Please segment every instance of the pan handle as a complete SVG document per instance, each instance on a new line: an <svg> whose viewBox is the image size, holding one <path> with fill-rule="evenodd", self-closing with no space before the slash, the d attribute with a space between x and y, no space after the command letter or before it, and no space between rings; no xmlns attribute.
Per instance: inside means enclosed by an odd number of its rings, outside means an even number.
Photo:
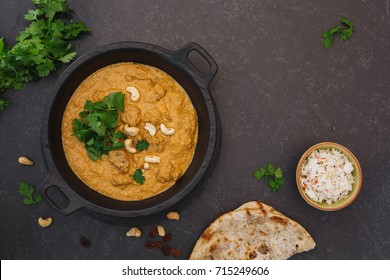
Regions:
<svg viewBox="0 0 390 280"><path fill-rule="evenodd" d="M173 55L174 59L185 67L187 71L196 76L201 76L202 81L206 82L206 86L208 86L214 77L218 70L218 66L214 59L210 55L205 49L196 43L193 42L186 45L177 51ZM196 51L201 57L203 57L209 65L209 69L204 73L199 72L189 59L189 55L192 51Z"/></svg>
<svg viewBox="0 0 390 280"><path fill-rule="evenodd" d="M42 183L39 188L40 193L44 198L47 203L53 208L58 211L63 215L66 216L83 207L84 206L82 202L69 188L59 177L58 173L54 169L50 169L49 173ZM68 199L69 203L65 208L60 208L52 199L48 194L48 189L51 187L57 187L65 196Z"/></svg>

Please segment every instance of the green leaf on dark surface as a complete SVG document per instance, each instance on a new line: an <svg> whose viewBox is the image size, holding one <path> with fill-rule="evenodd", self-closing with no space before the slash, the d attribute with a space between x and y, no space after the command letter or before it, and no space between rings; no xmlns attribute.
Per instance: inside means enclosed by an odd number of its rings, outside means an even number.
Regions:
<svg viewBox="0 0 390 280"><path fill-rule="evenodd" d="M341 30L340 37L343 41L344 41L348 39L352 36L352 29L346 29L342 31Z"/></svg>
<svg viewBox="0 0 390 280"><path fill-rule="evenodd" d="M69 63L72 59L73 61L74 57L78 54L75 52L71 52L66 54L60 58L57 59L59 60L63 63Z"/></svg>
<svg viewBox="0 0 390 280"><path fill-rule="evenodd" d="M26 205L35 205L41 202L42 201L42 197L40 195L35 189L34 185L30 184L26 181L21 181L19 185L19 194L23 196L23 203Z"/></svg>
<svg viewBox="0 0 390 280"><path fill-rule="evenodd" d="M324 48L329 48L333 46L333 36L339 33L340 39L344 41L348 39L352 36L353 32L353 28L354 26L353 22L347 19L341 17L340 21L342 25L333 27L322 33L323 43Z"/></svg>
<svg viewBox="0 0 390 280"><path fill-rule="evenodd" d="M354 26L353 22L347 19L343 18L340 19L341 23L345 24L347 26L352 29Z"/></svg>
<svg viewBox="0 0 390 280"><path fill-rule="evenodd" d="M273 192L277 192L282 184L285 182L285 178L283 177L283 173L280 167L276 168L273 164L268 164L267 169L263 167L261 167L257 170L254 171L253 175L255 179L264 181L268 184L272 191Z"/></svg>
<svg viewBox="0 0 390 280"><path fill-rule="evenodd" d="M277 178L282 178L283 177L283 173L281 169L279 168L277 168L274 173L275 177L275 178L279 179Z"/></svg>

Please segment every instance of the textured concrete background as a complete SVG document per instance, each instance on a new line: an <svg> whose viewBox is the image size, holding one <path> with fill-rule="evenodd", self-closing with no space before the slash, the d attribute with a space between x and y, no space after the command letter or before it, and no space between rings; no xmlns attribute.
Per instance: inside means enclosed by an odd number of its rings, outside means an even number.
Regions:
<svg viewBox="0 0 390 280"><path fill-rule="evenodd" d="M173 236L172 244L183 250L183 258L187 258L198 236L215 218L249 200L258 199L268 203L300 223L310 232L318 244L315 250L293 257L297 259L390 259L390 126L390 0L360 1L315 0L297 1L169 1L69 0L76 20L83 20L92 32L75 41L73 45L78 53L82 54L93 48L112 42L128 40L147 42L175 50L192 41L199 43L212 55L219 65L219 71L210 88L220 113L223 139L220 158L214 171L204 183L204 189L195 200L181 210L182 218L179 222L163 222ZM93 219L81 211L64 218L43 203L36 207L24 206L17 191L19 180L26 179L38 186L47 174L40 149L40 130L44 104L53 98L50 88L65 68L61 67L56 73L37 83L31 83L21 92L10 90L5 93L13 105L0 115L0 218L0 257L6 259L161 259L161 253L144 249L145 237L136 240L125 237L128 226L114 226ZM295 185L295 169L300 156L310 146L321 141L335 141L352 150L362 165L364 181L361 193L355 202L344 210L332 213L321 212L306 204L300 196ZM0 20L0 34L12 45L16 34L26 26L23 15L33 5L27 0L1 1ZM278 194L273 194L265 184L255 181L251 175L254 169L271 161L283 169L287 180ZM343 42L336 40L334 48L323 49L320 34L344 16L355 22L356 31L350 40ZM40 215L54 217L54 224L49 228L41 230L36 221ZM34 167L19 166L16 159L21 155L27 155L35 161ZM87 249L80 247L79 239L82 235L88 237L93 245ZM147 232L152 224L141 228Z"/></svg>

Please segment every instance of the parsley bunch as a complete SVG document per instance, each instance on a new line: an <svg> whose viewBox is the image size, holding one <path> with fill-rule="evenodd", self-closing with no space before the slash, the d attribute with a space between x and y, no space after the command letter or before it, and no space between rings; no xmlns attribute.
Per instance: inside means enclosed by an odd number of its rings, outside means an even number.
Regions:
<svg viewBox="0 0 390 280"><path fill-rule="evenodd" d="M124 111L124 94L119 92L114 92L104 97L103 101L95 102L87 100L84 106L84 111L80 112L81 119L74 119L72 123L74 135L77 136L80 141L84 143L89 157L92 160L98 160L104 154L108 154L109 151L124 148L124 143L119 140L127 139L126 135L120 131L116 132L117 122L119 117L118 110L122 112Z"/></svg>
<svg viewBox="0 0 390 280"><path fill-rule="evenodd" d="M70 12L66 0L31 0L38 8L29 11L24 17L31 24L17 36L17 42L10 50L6 46L2 37L0 40L0 93L10 88L18 90L23 89L26 83L35 80L45 77L51 72L55 70L60 64L69 62L75 57L77 53L71 50L70 40L77 38L80 33L88 31L83 22L66 22L57 18L59 14L65 14ZM8 106L8 102L0 98L0 111Z"/></svg>
<svg viewBox="0 0 390 280"><path fill-rule="evenodd" d="M322 33L323 43L324 48L329 48L333 46L333 35L339 33L340 39L344 41L348 39L352 36L353 32L353 28L354 26L353 22L343 18L340 19L342 25L333 27L326 31L326 32Z"/></svg>
<svg viewBox="0 0 390 280"><path fill-rule="evenodd" d="M285 182L285 179L282 172L281 168L275 168L273 164L268 164L267 168L261 167L257 170L254 172L253 176L258 180L263 180L268 183L269 187L271 188L272 192L277 192L282 184Z"/></svg>

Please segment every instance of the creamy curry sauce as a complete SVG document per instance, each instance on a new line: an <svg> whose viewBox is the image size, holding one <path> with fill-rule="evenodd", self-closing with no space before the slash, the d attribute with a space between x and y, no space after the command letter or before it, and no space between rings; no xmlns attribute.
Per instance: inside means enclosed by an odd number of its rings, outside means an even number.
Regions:
<svg viewBox="0 0 390 280"><path fill-rule="evenodd" d="M66 158L72 170L86 185L104 195L118 200L131 201L143 200L156 195L170 188L182 175L186 170L191 162L195 152L198 134L198 125L196 112L188 96L184 90L174 79L164 72L151 66L133 63L120 63L105 67L95 72L82 82L69 101L63 116L62 127L62 142ZM128 136L134 144L139 140L146 140L151 144L147 150L133 154L129 153L126 149L115 150L96 161L91 160L88 156L84 145L72 132L72 121L78 117L87 99L95 102L99 101L112 92L121 92L125 94L124 105L124 113L120 112L120 117L118 123L118 130L124 131L125 125L139 128L139 132L135 137ZM143 185L136 184L131 175L138 168L143 168L144 162L144 156L160 156L160 163L150 163L150 169L144 171L145 181ZM137 88L140 94L140 99L135 102L130 100L131 94L125 90L129 85ZM162 134L159 124L164 124L167 128L175 128L175 133L169 136ZM157 130L156 134L152 137L144 127L147 122L153 124Z"/></svg>

